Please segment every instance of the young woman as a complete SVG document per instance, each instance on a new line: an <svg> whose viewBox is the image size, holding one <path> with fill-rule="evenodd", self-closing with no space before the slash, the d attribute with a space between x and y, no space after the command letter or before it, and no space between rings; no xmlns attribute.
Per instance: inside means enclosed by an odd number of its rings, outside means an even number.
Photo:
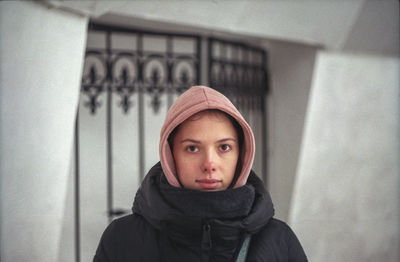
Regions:
<svg viewBox="0 0 400 262"><path fill-rule="evenodd" d="M161 133L159 146L160 160L148 173L136 195L133 206L133 214L114 220L104 232L94 258L94 262L151 261L183 261L187 262L204 261L269 261L307 261L306 255L294 233L285 223L273 218L274 211L271 199L262 182L251 169L255 152L255 146L253 132L240 113L228 99L220 93L210 88L202 86L194 86L180 96L168 111Z"/></svg>

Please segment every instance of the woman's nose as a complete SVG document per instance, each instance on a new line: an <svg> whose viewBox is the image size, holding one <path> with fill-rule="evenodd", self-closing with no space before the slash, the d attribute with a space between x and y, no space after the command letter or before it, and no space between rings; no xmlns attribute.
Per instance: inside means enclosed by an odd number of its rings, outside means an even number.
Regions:
<svg viewBox="0 0 400 262"><path fill-rule="evenodd" d="M209 151L206 154L203 165L203 172L210 174L216 171L215 157L213 152Z"/></svg>

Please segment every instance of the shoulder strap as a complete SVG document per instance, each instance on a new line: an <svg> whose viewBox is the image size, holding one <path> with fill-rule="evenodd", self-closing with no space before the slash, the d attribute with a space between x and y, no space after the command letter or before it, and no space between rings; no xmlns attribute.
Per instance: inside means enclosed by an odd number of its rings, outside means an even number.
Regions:
<svg viewBox="0 0 400 262"><path fill-rule="evenodd" d="M247 235L245 239L239 252L239 254L236 260L236 262L245 262L247 255L247 254L249 247L251 236L252 235Z"/></svg>

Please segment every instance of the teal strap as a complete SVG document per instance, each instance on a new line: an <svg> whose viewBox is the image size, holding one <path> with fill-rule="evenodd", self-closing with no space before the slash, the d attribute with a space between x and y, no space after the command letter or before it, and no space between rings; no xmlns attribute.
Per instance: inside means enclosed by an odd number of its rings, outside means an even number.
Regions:
<svg viewBox="0 0 400 262"><path fill-rule="evenodd" d="M245 239L243 243L238 256L236 262L245 262L247 255L247 254L249 247L251 237L249 234Z"/></svg>

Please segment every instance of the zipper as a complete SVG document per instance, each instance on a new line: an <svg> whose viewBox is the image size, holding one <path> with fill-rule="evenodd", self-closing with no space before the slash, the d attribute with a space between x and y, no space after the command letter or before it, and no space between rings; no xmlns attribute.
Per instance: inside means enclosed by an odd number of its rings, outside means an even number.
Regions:
<svg viewBox="0 0 400 262"><path fill-rule="evenodd" d="M205 221L203 224L202 229L202 233L201 252L201 260L202 262L206 262L210 261L211 257L212 242L211 235L211 225L209 221Z"/></svg>
<svg viewBox="0 0 400 262"><path fill-rule="evenodd" d="M211 250L212 246L211 231L211 226L209 222L205 222L207 223L203 224L202 242L201 244L202 250L207 251Z"/></svg>

